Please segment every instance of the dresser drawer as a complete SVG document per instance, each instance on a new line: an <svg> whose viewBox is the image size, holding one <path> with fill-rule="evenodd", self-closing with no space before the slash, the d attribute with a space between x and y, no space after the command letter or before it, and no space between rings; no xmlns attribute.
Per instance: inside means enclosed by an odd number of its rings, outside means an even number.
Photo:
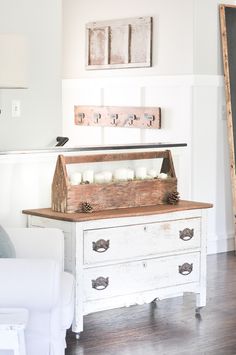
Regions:
<svg viewBox="0 0 236 355"><path fill-rule="evenodd" d="M118 227L84 231L84 264L86 265L111 261L116 261L128 259L132 259L136 257L143 257L155 255L163 253L169 253L177 251L183 251L189 249L200 248L200 230L201 222L200 218L193 218L191 219L187 219L171 221L152 223L143 225L134 225Z"/></svg>
<svg viewBox="0 0 236 355"><path fill-rule="evenodd" d="M185 284L199 281L199 253L189 253L189 254L153 259L144 260L136 262L125 263L102 267L90 268L84 270L84 291L85 301L105 298L157 289L165 287Z"/></svg>

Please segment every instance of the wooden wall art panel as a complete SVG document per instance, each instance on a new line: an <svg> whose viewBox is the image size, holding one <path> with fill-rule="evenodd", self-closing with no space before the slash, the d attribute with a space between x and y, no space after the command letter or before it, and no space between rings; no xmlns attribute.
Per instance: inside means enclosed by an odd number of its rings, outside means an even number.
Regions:
<svg viewBox="0 0 236 355"><path fill-rule="evenodd" d="M119 127L138 128L142 128L161 129L161 109L158 107L137 107L95 106L74 106L74 121L76 125L87 126L102 126Z"/></svg>
<svg viewBox="0 0 236 355"><path fill-rule="evenodd" d="M140 17L138 18L133 18L107 21L87 23L86 28L86 44L87 48L86 55L86 69L110 69L130 67L150 67L152 63L151 64L152 28L152 17Z"/></svg>

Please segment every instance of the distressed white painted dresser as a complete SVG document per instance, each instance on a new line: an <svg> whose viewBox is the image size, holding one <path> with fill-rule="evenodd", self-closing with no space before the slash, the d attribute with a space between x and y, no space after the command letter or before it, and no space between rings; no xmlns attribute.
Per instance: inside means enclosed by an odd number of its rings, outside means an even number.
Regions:
<svg viewBox="0 0 236 355"><path fill-rule="evenodd" d="M140 304L178 295L188 292L196 292L196 308L203 307L206 303L206 228L207 222L206 209L212 207L211 204L187 201L181 201L176 205L158 205L158 206L111 210L89 213L65 213L55 212L50 209L23 210L23 213L28 214L28 227L50 227L63 229L65 237L65 269L72 272L76 278L74 332L78 333L83 330L83 316L93 312L135 304Z"/></svg>

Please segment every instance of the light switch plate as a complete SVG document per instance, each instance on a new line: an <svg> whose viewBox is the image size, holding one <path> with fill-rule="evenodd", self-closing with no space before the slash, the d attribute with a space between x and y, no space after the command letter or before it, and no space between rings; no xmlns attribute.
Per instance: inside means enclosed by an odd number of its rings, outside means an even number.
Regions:
<svg viewBox="0 0 236 355"><path fill-rule="evenodd" d="M12 100L12 117L15 118L19 118L21 115L21 104L20 100Z"/></svg>

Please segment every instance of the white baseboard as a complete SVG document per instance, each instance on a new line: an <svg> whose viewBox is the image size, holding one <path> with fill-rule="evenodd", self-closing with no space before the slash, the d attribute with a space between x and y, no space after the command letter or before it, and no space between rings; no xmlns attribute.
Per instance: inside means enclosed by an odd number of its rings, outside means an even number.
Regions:
<svg viewBox="0 0 236 355"><path fill-rule="evenodd" d="M215 237L211 239L210 237L208 238L207 249L207 253L208 255L213 254L231 251L235 250L234 236L232 235L227 235L229 236L225 236L225 238L217 239L215 239Z"/></svg>

